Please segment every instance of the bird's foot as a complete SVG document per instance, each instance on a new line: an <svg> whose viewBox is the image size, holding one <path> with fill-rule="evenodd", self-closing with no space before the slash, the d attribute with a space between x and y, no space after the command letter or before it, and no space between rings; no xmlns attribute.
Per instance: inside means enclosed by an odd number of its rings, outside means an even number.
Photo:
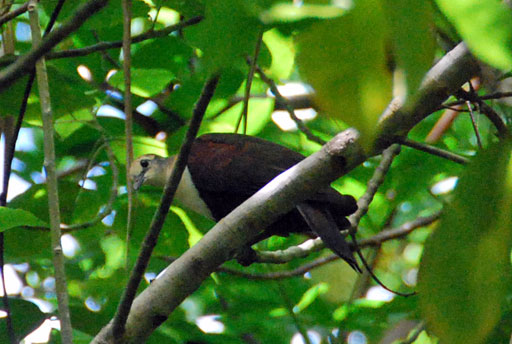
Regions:
<svg viewBox="0 0 512 344"><path fill-rule="evenodd" d="M256 252L250 247L245 247L239 251L235 258L240 265L245 266L249 266L256 261Z"/></svg>

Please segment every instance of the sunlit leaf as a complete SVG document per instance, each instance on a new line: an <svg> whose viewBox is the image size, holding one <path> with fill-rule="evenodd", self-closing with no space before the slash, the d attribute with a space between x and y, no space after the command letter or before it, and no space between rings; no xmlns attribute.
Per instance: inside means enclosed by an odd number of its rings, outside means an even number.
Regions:
<svg viewBox="0 0 512 344"><path fill-rule="evenodd" d="M320 283L313 286L304 293L301 299L293 309L295 313L299 313L305 309L315 301L318 297L319 296L327 292L330 286L326 283Z"/></svg>
<svg viewBox="0 0 512 344"><path fill-rule="evenodd" d="M300 7L290 3L278 3L261 15L262 21L267 24L272 24L278 22L286 22L302 20L308 18L319 18L323 19L330 18L334 18L340 16L344 11L338 7L326 5L308 5L306 4Z"/></svg>
<svg viewBox="0 0 512 344"><path fill-rule="evenodd" d="M503 69L510 69L512 66L512 14L509 8L502 2L494 0L436 0L437 4L444 14L448 17L464 40L475 54L486 62L496 67Z"/></svg>
<svg viewBox="0 0 512 344"><path fill-rule="evenodd" d="M183 209L173 206L172 205L171 210L171 211L175 213L180 219L183 223L189 235L188 238L188 243L190 247L191 247L200 240L203 236L203 235L197 228L185 211Z"/></svg>
<svg viewBox="0 0 512 344"><path fill-rule="evenodd" d="M276 29L265 32L262 39L270 51L272 58L272 63L270 67L266 72L268 76L276 78L288 78L293 71L295 54L292 39L283 36Z"/></svg>
<svg viewBox="0 0 512 344"><path fill-rule="evenodd" d="M510 279L510 252L512 236L512 170L510 144L500 144L481 152L459 180L455 193L455 199L444 211L440 225L425 245L424 254L421 262L418 287L421 309L431 330L442 342L471 344L484 343L486 337L500 319Z"/></svg>

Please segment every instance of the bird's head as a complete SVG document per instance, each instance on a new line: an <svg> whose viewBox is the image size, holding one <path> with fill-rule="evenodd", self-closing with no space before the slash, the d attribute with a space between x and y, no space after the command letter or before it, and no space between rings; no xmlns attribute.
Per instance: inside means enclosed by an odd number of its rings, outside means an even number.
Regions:
<svg viewBox="0 0 512 344"><path fill-rule="evenodd" d="M174 157L166 158L153 154L147 154L139 157L131 164L129 171L129 177L132 181L134 190L138 190L143 184L160 187L164 186L172 169L175 159Z"/></svg>

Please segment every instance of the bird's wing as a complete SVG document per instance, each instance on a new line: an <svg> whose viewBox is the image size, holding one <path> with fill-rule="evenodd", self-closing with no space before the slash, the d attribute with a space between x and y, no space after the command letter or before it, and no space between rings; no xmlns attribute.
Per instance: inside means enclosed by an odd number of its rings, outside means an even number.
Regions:
<svg viewBox="0 0 512 344"><path fill-rule="evenodd" d="M230 134L208 134L197 138L193 145L188 163L188 167L197 188L207 191L233 193L238 193L249 197L264 186L277 175L304 159L302 155L283 146L251 136Z"/></svg>

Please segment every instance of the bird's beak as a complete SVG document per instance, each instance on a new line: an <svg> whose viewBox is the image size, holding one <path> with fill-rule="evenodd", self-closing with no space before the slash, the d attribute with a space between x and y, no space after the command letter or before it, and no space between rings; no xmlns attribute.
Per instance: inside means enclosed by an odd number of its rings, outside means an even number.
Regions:
<svg viewBox="0 0 512 344"><path fill-rule="evenodd" d="M141 187L145 180L145 174L146 173L142 172L139 175L135 176L134 180L133 178L133 189L136 191Z"/></svg>

